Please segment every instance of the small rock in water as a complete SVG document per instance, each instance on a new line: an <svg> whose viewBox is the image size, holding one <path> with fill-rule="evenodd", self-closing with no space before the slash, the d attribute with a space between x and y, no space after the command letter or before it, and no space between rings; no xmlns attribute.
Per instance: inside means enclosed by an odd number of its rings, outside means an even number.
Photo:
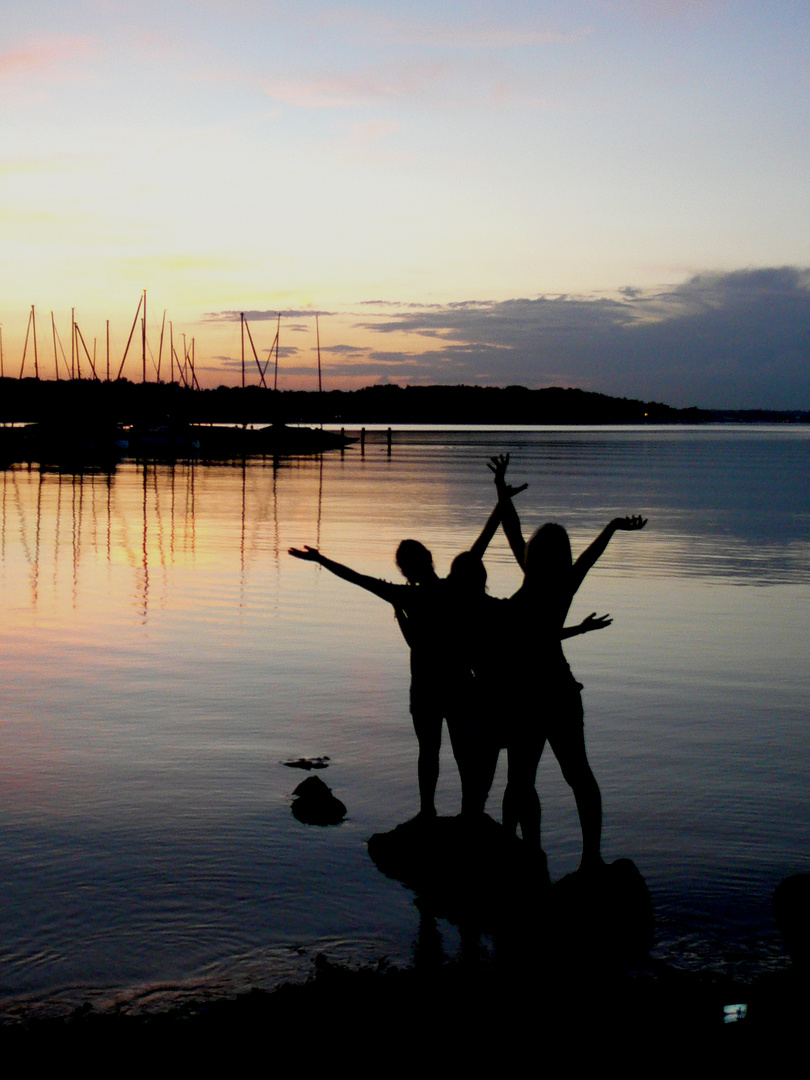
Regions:
<svg viewBox="0 0 810 1080"><path fill-rule="evenodd" d="M296 819L306 824L329 825L341 823L347 812L346 806L332 794L331 790L319 777L308 777L297 786L293 792L294 800L291 809Z"/></svg>
<svg viewBox="0 0 810 1080"><path fill-rule="evenodd" d="M285 766L293 768L299 768L308 771L315 769L326 769L330 760L329 756L300 758L283 762Z"/></svg>

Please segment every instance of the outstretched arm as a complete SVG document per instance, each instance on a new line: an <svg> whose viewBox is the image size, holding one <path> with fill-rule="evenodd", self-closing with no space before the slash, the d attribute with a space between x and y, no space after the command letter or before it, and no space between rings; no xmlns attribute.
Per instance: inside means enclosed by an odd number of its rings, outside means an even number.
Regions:
<svg viewBox="0 0 810 1080"><path fill-rule="evenodd" d="M289 548L288 553L294 557L302 560L315 562L322 566L338 577L367 590L390 603L396 603L398 591L408 586L398 586L380 579L361 574L346 566L330 559L320 553L319 549L304 545L303 549Z"/></svg>
<svg viewBox="0 0 810 1080"><path fill-rule="evenodd" d="M518 515L511 500L513 496L527 487L526 483L518 488L513 488L506 484L505 475L509 462L509 455L493 456L488 466L494 474L494 480L498 497L498 506L501 523L508 541L517 561L521 568L525 568L525 544Z"/></svg>
<svg viewBox="0 0 810 1080"><path fill-rule="evenodd" d="M635 531L643 528L648 521L639 515L613 519L586 550L579 556L572 568L572 579L571 596L576 592L588 572L606 549L611 539L616 531Z"/></svg>
<svg viewBox="0 0 810 1080"><path fill-rule="evenodd" d="M608 627L612 623L612 619L607 614L603 616L597 616L595 612L586 617L582 622L571 627L565 627L562 631L560 636L561 640L587 633L588 632Z"/></svg>

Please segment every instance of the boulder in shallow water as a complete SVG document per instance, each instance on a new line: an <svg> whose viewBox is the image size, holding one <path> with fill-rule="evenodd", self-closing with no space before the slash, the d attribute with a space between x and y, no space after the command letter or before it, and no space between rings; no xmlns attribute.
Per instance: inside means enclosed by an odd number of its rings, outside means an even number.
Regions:
<svg viewBox="0 0 810 1080"><path fill-rule="evenodd" d="M545 864L528 858L521 841L512 836L486 814L470 822L462 817L424 819L420 816L386 833L374 834L368 841L369 855L382 872L414 889L434 913L455 921L472 918L485 925L499 922L504 915L512 916L518 899L530 898L534 904L547 889L548 881Z"/></svg>
<svg viewBox="0 0 810 1080"><path fill-rule="evenodd" d="M318 776L311 776L301 782L293 792L294 800L291 808L294 816L303 823L324 826L338 824L346 817L347 808L338 798L333 795L331 790Z"/></svg>
<svg viewBox="0 0 810 1080"><path fill-rule="evenodd" d="M794 963L810 974L810 874L796 874L783 880L773 893L772 902L775 917L786 947Z"/></svg>
<svg viewBox="0 0 810 1080"><path fill-rule="evenodd" d="M564 951L581 958L586 957L593 961L631 963L643 960L653 943L654 919L651 899L645 882L634 863L628 859L621 859L593 870L568 874L553 886L551 892L551 916L560 932L559 942Z"/></svg>

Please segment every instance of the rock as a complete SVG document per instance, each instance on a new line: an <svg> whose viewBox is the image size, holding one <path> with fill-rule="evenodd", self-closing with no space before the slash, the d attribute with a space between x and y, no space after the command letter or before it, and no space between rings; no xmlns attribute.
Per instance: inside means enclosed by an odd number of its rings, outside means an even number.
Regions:
<svg viewBox="0 0 810 1080"><path fill-rule="evenodd" d="M651 898L641 874L630 860L622 859L591 872L571 874L550 887L544 858L524 847L523 842L507 834L499 824L486 815L472 824L461 818L414 819L387 833L376 834L368 840L369 855L381 871L416 891L420 913L446 918L461 927L492 933L497 940L499 956L519 970L533 956L537 962L564 972L570 967L613 970L642 963L652 945L654 926Z"/></svg>
<svg viewBox="0 0 810 1080"><path fill-rule="evenodd" d="M795 874L783 880L776 888L773 894L772 903L775 918L786 947L795 965L810 973L810 874Z"/></svg>
<svg viewBox="0 0 810 1080"><path fill-rule="evenodd" d="M332 794L331 789L318 777L312 776L301 782L293 792L294 799L291 809L295 818L305 824L326 825L340 824L347 812L346 806Z"/></svg>
<svg viewBox="0 0 810 1080"><path fill-rule="evenodd" d="M643 961L653 944L654 922L652 902L645 882L634 863L628 859L621 859L588 872L580 871L566 876L554 885L551 892L551 916L559 929L561 946L567 953L595 961L630 963Z"/></svg>
<svg viewBox="0 0 810 1080"><path fill-rule="evenodd" d="M472 919L486 925L492 925L513 912L517 897L531 897L533 903L547 889L548 881L545 865L527 858L521 841L509 836L498 823L485 814L471 823L462 817L424 819L419 816L387 833L374 834L368 841L369 855L382 872L414 889L433 912L455 921Z"/></svg>
<svg viewBox="0 0 810 1080"><path fill-rule="evenodd" d="M320 757L314 757L293 759L282 762L286 767L297 768L308 771L314 769L318 770L327 768L330 760L329 756L322 756Z"/></svg>

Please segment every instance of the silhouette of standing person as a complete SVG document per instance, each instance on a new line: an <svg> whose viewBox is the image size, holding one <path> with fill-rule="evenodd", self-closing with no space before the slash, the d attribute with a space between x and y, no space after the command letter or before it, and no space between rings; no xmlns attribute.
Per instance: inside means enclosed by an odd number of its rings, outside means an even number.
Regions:
<svg viewBox="0 0 810 1080"><path fill-rule="evenodd" d="M317 563L344 580L361 587L393 605L400 629L411 651L410 709L419 747L417 768L420 800L419 819L436 818L435 794L439 773L439 761L443 720L447 719L452 748L460 772L464 797L470 752L467 728L459 703L469 701L472 693L462 685L472 676L457 631L457 620L453 615L455 590L448 590L447 581L436 574L431 552L417 540L405 539L397 547L396 562L409 584L395 584L360 573L323 555L316 548L288 549L293 557ZM500 523L501 508L498 502L469 552L462 553L456 584L464 579L465 558L483 568L481 559ZM523 491L527 485L510 489L502 475L501 485L507 499ZM508 457L502 465L504 475Z"/></svg>
<svg viewBox="0 0 810 1080"><path fill-rule="evenodd" d="M508 773L501 818L506 829L514 834L520 824L524 840L541 855L541 809L535 786L537 769L546 741L551 745L564 777L573 790L581 828L583 846L580 868L586 870L601 866L602 803L600 790L587 758L580 684L574 679L561 647L561 631L575 593L616 532L642 529L647 523L640 515L613 519L577 560L573 562L567 530L550 522L539 528L525 544L519 519L503 481L500 458L491 462L502 509L502 524L514 555L525 572L522 586L510 599L501 624L501 644L506 647L511 678L504 694L511 714L507 726Z"/></svg>

